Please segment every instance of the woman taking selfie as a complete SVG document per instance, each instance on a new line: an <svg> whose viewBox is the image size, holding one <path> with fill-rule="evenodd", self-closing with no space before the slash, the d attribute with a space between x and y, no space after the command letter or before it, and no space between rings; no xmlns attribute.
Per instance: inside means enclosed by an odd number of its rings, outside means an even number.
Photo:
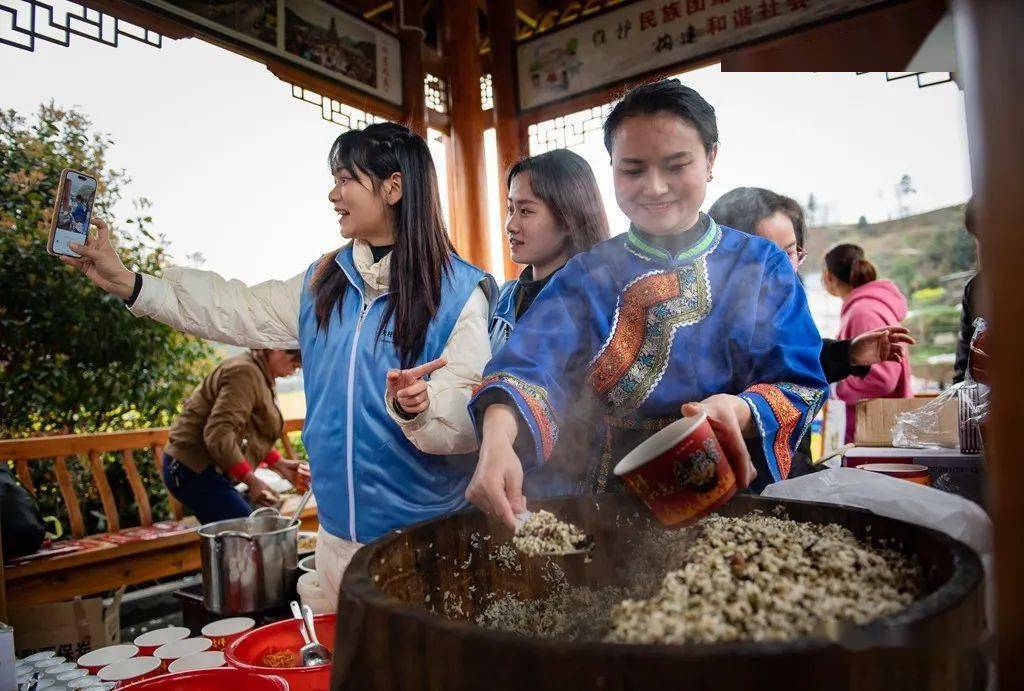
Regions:
<svg viewBox="0 0 1024 691"><path fill-rule="evenodd" d="M519 278L507 282L502 288L490 329L492 351L499 351L542 290L571 257L590 250L593 246L609 237L608 225L597 183L589 164L581 157L567 149L559 149L524 159L511 167L507 175L508 204L505 228L513 262L526 265ZM584 390L571 404L575 424L564 424L559 445L547 463L524 477L527 494L536 497L581 494L594 480L586 478L594 439L592 420L596 410L594 398Z"/></svg>
<svg viewBox="0 0 1024 691"><path fill-rule="evenodd" d="M489 365L470 406L482 434L479 462L466 494L472 502L513 527L515 514L524 509L523 472L542 466L554 449L572 392L588 385L604 406L605 441L597 463L595 492L616 488L611 466L641 441L679 417L706 413L742 487L758 488L788 475L792 452L822 402L825 385L818 357L821 341L808 310L804 293L785 253L766 240L724 227L700 211L718 151L718 130L713 108L696 92L674 79L633 88L613 109L604 125L605 145L610 155L617 202L632 224L628 232L575 257L554 276ZM752 441L756 470L744 439Z"/></svg>
<svg viewBox="0 0 1024 691"><path fill-rule="evenodd" d="M487 329L489 302L497 291L492 279L454 254L442 217L436 175L426 142L401 125L384 123L342 133L331 148L328 161L334 180L328 198L338 215L340 232L349 243L313 262L306 271L287 281L270 281L251 287L207 271L174 267L160 278L128 272L110 244L110 228L98 221L99 235L80 248L83 259L62 258L107 291L126 299L132 312L203 337L256 348L301 348L307 409L302 438L311 460L312 481L321 528L315 556L320 587L335 600L342 574L360 542L374 539L388 530L463 507L469 469L460 454L475 450L476 440L465 405L489 355Z"/></svg>

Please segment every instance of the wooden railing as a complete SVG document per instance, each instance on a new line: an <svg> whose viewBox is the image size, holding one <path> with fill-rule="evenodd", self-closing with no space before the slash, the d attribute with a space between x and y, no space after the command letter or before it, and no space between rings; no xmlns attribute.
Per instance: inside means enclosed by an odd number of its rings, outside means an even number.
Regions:
<svg viewBox="0 0 1024 691"><path fill-rule="evenodd" d="M53 556L6 569L0 563L0 621L5 618L8 601L26 603L50 601L100 592L124 584L134 584L199 568L198 538L191 532L149 542L120 545L63 556ZM74 461L89 463L93 484L101 501L107 533L121 530L116 501L104 468L104 454L118 454L136 503L140 526L147 527L153 524L152 508L136 462L139 451L149 451L160 470L169 432L168 427L133 431L0 440L0 461L13 461L19 481L33 496L39 492L31 477L30 464L52 461L59 490L67 511L73 538L87 537L88 533L68 463ZM302 430L303 419L285 420L281 442L286 457L295 457L288 433ZM303 529L316 529L316 507L312 505L302 512ZM169 495L172 514L175 519L182 519L183 507Z"/></svg>
<svg viewBox="0 0 1024 691"><path fill-rule="evenodd" d="M141 527L152 525L152 512L149 500L135 461L134 452L147 449L151 451L158 470L162 471L163 449L168 440L169 428L151 428L133 431L0 440L0 461L14 460L18 479L33 496L38 491L32 480L29 463L53 461L53 467L60 493L66 507L73 537L80 538L87 534L79 500L74 488L68 465L69 460L87 458L94 484L101 501L108 531L115 532L121 528L115 499L103 467L102 453L120 454L125 473L136 502ZM288 433L302 430L303 419L285 420L281 441L286 457L294 457L294 451L288 439ZM169 495L172 514L175 519L180 519L184 513L181 504Z"/></svg>

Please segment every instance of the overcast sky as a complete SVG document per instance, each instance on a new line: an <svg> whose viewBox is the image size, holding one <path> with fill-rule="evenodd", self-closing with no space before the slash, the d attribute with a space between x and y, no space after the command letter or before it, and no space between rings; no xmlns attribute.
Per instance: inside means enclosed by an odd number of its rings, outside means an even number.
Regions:
<svg viewBox="0 0 1024 691"><path fill-rule="evenodd" d="M326 197L331 181L325 157L340 128L321 120L318 109L291 97L291 89L259 64L194 39L170 41L161 50L126 40L116 50L76 36L70 49L43 43L32 53L0 45L0 105L29 115L45 100L78 108L114 140L108 159L113 167L126 168L133 180L126 196L150 198L155 231L166 233L176 258L198 251L206 257L205 268L247 281L288 277L303 270L316 256L337 244L337 223ZM805 202L811 192L827 208L831 222L855 222L861 214L870 221L883 220L895 212L894 185L907 173L919 192L908 201L912 212L963 202L970 194L962 95L953 83L921 89L910 79L887 84L881 74L724 74L714 66L683 77L717 108L722 146L705 206L736 185L766 186ZM604 189L615 232L624 224L614 205L606 157L597 132L578 150L590 160ZM127 202L116 214L122 220L132 211ZM492 226L498 216L498 200L492 200Z"/></svg>

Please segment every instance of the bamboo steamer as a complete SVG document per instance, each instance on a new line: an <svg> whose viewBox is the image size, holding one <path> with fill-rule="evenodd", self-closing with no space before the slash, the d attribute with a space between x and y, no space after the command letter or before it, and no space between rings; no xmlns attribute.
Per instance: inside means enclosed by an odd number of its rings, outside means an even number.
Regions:
<svg viewBox="0 0 1024 691"><path fill-rule="evenodd" d="M985 630L981 563L973 550L941 533L860 510L831 505L738 495L718 512L726 516L737 516L782 505L794 521L842 524L859 537L888 538L919 560L927 574L927 595L896 615L859 627L849 627L843 646L821 638L802 638L784 642L740 642L698 645L633 645L536 639L483 628L473 624L486 592L514 592L525 597L543 597L548 591L544 560L521 560L523 571L516 573L485 556L495 542L507 540L509 532L478 511L468 511L392 532L359 550L350 564L341 587L332 689L389 690L486 689L490 691L563 690L567 689L724 691L734 689L937 691L984 688L987 665L978 648ZM604 495L533 502L530 509L547 508L596 536L591 564L575 556L560 560L571 584L615 585L616 567L628 561L641 533L655 528L641 505L630 495ZM430 603L444 602L445 593L462 608L461 621L429 612Z"/></svg>

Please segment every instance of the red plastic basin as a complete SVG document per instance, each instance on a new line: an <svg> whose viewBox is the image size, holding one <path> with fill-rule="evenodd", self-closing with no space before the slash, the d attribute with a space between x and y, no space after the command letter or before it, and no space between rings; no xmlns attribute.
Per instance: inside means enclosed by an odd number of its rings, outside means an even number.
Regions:
<svg viewBox="0 0 1024 691"><path fill-rule="evenodd" d="M232 688L248 691L289 691L289 686L280 675L263 675L232 668L221 668L217 669L184 672L173 674L167 674L133 683L123 687L118 691L179 691L183 689L190 691L221 691Z"/></svg>
<svg viewBox="0 0 1024 691"><path fill-rule="evenodd" d="M294 619L285 619L245 633L233 642L224 652L229 665L244 671L281 677L288 683L290 691L329 691L331 664L315 667L278 668L265 666L262 661L266 654L287 649L298 651L304 644L300 631L301 622ZM336 613L314 616L314 625L319 641L332 650L334 644Z"/></svg>

